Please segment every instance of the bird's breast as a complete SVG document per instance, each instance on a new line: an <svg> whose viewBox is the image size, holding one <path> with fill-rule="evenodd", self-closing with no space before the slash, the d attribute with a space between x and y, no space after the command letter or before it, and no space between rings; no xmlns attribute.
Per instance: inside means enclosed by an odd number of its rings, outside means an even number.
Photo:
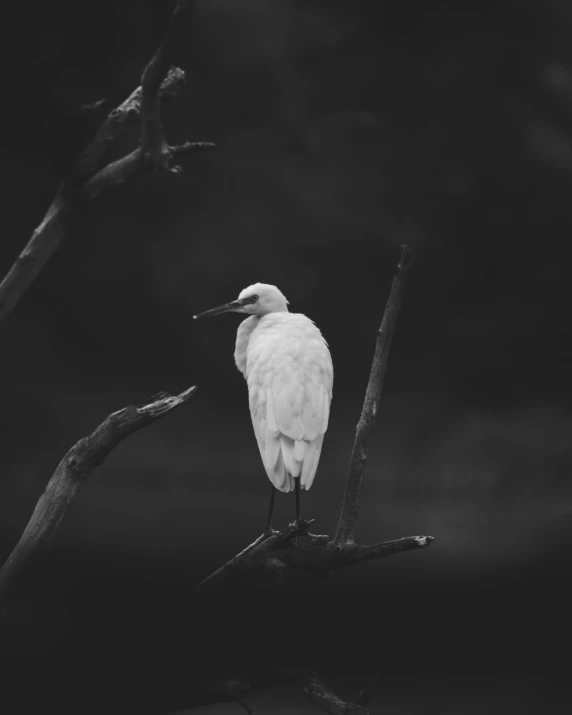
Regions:
<svg viewBox="0 0 572 715"><path fill-rule="evenodd" d="M273 384L287 383L293 381L304 382L310 379L318 380L328 387L330 394L333 377L333 367L328 347L320 331L312 321L302 314L278 313L265 316L258 321L250 336L246 352L246 375L249 385L253 382L266 386Z"/></svg>

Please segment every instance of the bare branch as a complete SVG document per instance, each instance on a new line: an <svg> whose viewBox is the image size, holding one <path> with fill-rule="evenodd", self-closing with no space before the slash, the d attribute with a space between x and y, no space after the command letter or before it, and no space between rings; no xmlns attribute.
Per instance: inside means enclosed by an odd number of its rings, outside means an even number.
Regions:
<svg viewBox="0 0 572 715"><path fill-rule="evenodd" d="M97 169L100 161L109 145L129 127L141 122L141 105L142 87L138 86L126 100L110 112L98 131L85 148L79 158L73 175L77 179L88 179ZM177 67L171 67L168 71L159 88L158 97L162 100L168 101L180 92L185 81L185 72Z"/></svg>
<svg viewBox="0 0 572 715"><path fill-rule="evenodd" d="M304 569L317 572L337 570L369 560L388 557L394 554L428 547L435 539L431 536L411 536L395 540L387 541L372 545L361 545L354 542L336 543L334 539L323 545L316 546L312 548L288 548L287 553L280 554L285 562Z"/></svg>
<svg viewBox="0 0 572 715"><path fill-rule="evenodd" d="M413 260L413 251L404 245L377 337L373 361L361 416L357 426L342 508L334 541L339 545L353 540L359 512L361 483L367 460L367 445L370 433L374 424L387 364L393 334L404 291L406 275Z"/></svg>
<svg viewBox="0 0 572 715"><path fill-rule="evenodd" d="M131 405L109 415L101 425L87 437L80 440L71 448L58 465L47 486L45 493L41 496L22 536L0 571L0 615L4 611L18 586L18 582L31 563L47 549L82 481L98 466L102 464L109 453L129 435L170 412L188 400L196 392L196 387L192 387L175 396L165 394L157 400L139 407Z"/></svg>
<svg viewBox="0 0 572 715"><path fill-rule="evenodd" d="M327 536L309 534L293 529L286 533L275 531L268 535L263 535L205 579L196 588L200 591L223 591L233 587L253 585L272 588L283 576L286 568L290 566L322 577L332 571L337 570L369 560L388 557L394 554L428 547L435 539L431 536L412 536L371 545L362 545L351 542L338 544ZM294 542L295 537L301 538L301 544Z"/></svg>
<svg viewBox="0 0 572 715"><path fill-rule="evenodd" d="M9 314L43 268L69 231L69 216L72 209L82 199L92 199L104 189L118 184L153 167L162 167L176 173L182 169L174 160L198 149L214 148L214 144L205 142L187 143L174 147L168 145L163 134L159 101L175 94L183 84L186 74L179 68L169 68L169 60L174 48L176 33L185 26L181 21L182 12L193 10L195 4L194 0L178 0L162 42L143 72L141 87L137 89L118 107L110 113L95 136L81 154L69 178L62 184L43 219L0 284L0 321ZM121 159L107 166L93 176L108 145L131 123L139 119L141 124L141 136L137 149Z"/></svg>
<svg viewBox="0 0 572 715"><path fill-rule="evenodd" d="M368 710L366 706L358 703L342 701L326 684L317 672L309 672L302 683L302 687L304 691L313 701L317 705L333 715L368 715Z"/></svg>
<svg viewBox="0 0 572 715"><path fill-rule="evenodd" d="M159 96L159 90L162 79L169 69L170 61L175 46L174 39L175 34L181 26L181 16L186 12L192 13L196 4L195 0L178 0L172 14L163 39L155 53L143 71L142 80L141 123L141 132L139 148L144 157L149 157L152 163L170 170L179 171L173 165L173 157L164 136L162 125Z"/></svg>
<svg viewBox="0 0 572 715"><path fill-rule="evenodd" d="M148 161L142 161L140 149L138 149L103 168L83 185L83 194L92 200L104 190L111 187L125 182L135 173L141 174L156 166ZM209 142L186 142L185 144L168 147L171 159L175 159L199 151L212 149L215 145ZM170 169L174 174L181 170L180 166L172 164Z"/></svg>
<svg viewBox="0 0 572 715"><path fill-rule="evenodd" d="M279 578L279 572L286 565L279 559L275 558L275 554L282 554L284 549L296 537L307 533L307 522L302 522L285 534L278 531L273 531L262 535L238 554L206 578L197 586L197 590L219 590L227 586L230 581L235 582L242 575L260 569ZM315 539L330 538L326 537L311 537Z"/></svg>

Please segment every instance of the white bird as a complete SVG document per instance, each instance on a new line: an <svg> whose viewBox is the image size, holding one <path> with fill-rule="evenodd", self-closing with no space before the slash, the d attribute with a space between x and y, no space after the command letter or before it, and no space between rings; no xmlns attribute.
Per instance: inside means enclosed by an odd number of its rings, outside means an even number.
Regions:
<svg viewBox="0 0 572 715"><path fill-rule="evenodd" d="M312 320L300 313L289 313L287 300L277 287L267 284L257 283L244 289L234 301L196 315L194 319L231 312L250 315L238 327L234 357L237 367L247 381L252 422L263 464L272 484L266 529L270 531L275 491L296 492L296 523L300 523L300 488L310 490L317 470L324 435L327 430L333 383L333 366L328 346L321 333Z"/></svg>

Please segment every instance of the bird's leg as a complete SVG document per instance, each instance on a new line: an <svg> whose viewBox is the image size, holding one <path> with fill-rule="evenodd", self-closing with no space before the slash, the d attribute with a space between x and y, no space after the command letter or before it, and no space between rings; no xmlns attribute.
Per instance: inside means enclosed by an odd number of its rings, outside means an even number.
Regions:
<svg viewBox="0 0 572 715"><path fill-rule="evenodd" d="M300 522L300 478L296 478L298 479L294 479L295 485L296 510L296 519L295 523L298 525Z"/></svg>
<svg viewBox="0 0 572 715"><path fill-rule="evenodd" d="M300 525L301 521L300 514L300 478L294 478L295 488L296 514L296 516L294 524L290 525L297 529ZM297 537L292 541L298 546L303 546L303 538Z"/></svg>
<svg viewBox="0 0 572 715"><path fill-rule="evenodd" d="M316 519L306 520L301 518L300 514L301 490L300 481L299 477L294 479L295 487L296 511L296 520L289 524L290 530L300 533L302 536L293 538L293 543L300 545L302 545L305 538L315 538L314 535L308 534L308 528Z"/></svg>
<svg viewBox="0 0 572 715"><path fill-rule="evenodd" d="M267 520L265 533L271 532L272 530L271 522L273 513L275 494L275 487L271 482L271 492L268 510Z"/></svg>

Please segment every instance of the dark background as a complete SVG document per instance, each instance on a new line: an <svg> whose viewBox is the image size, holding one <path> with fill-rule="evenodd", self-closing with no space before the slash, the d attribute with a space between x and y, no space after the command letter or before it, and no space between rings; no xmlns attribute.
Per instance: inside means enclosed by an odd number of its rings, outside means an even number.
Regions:
<svg viewBox="0 0 572 715"><path fill-rule="evenodd" d="M188 405L124 442L82 487L57 535L42 578L12 610L0 642L11 672L33 672L19 698L48 697L39 684L72 660L83 674L88 702L68 704L75 713L106 706L108 712L161 712L183 679L229 668L269 657L290 661L300 652L335 678L365 671L378 658L389 684L375 702L387 712L481 712L476 691L490 712L546 712L549 683L538 674L563 630L555 605L565 594L572 530L570 371L572 351L568 249L572 226L569 197L572 162L572 5L556 0L514 2L206 0L200 2L178 59L189 77L180 99L163 112L168 140L215 140L218 149L185 159L183 174L152 173L106 193L87 209L77 226L1 328L0 560L9 555L60 457L110 412L164 390L174 393L196 383L200 389ZM297 311L314 319L330 345L336 373L331 418L315 484L302 506L322 534L335 529L353 436L366 385L375 337L403 241L417 250L398 323L363 488L358 540L368 542L420 533L437 538L430 549L341 571L321 592L266 597L260 602L196 601L191 587L261 533L269 490L250 424L245 385L233 362L237 315L195 323L192 314L234 298L243 287L257 281L277 284ZM114 107L131 92L162 34L173 3L101 0L97 5L70 2L28 3L3 10L0 240L0 272L4 274L40 220L76 156L105 114L81 114L79 107L105 96ZM136 662L134 679L110 705L102 662L116 675ZM284 527L294 514L293 498L278 496L276 525ZM136 130L117 143L119 154L134 145ZM102 650L94 671L82 665ZM358 610L358 623L343 615Z"/></svg>

